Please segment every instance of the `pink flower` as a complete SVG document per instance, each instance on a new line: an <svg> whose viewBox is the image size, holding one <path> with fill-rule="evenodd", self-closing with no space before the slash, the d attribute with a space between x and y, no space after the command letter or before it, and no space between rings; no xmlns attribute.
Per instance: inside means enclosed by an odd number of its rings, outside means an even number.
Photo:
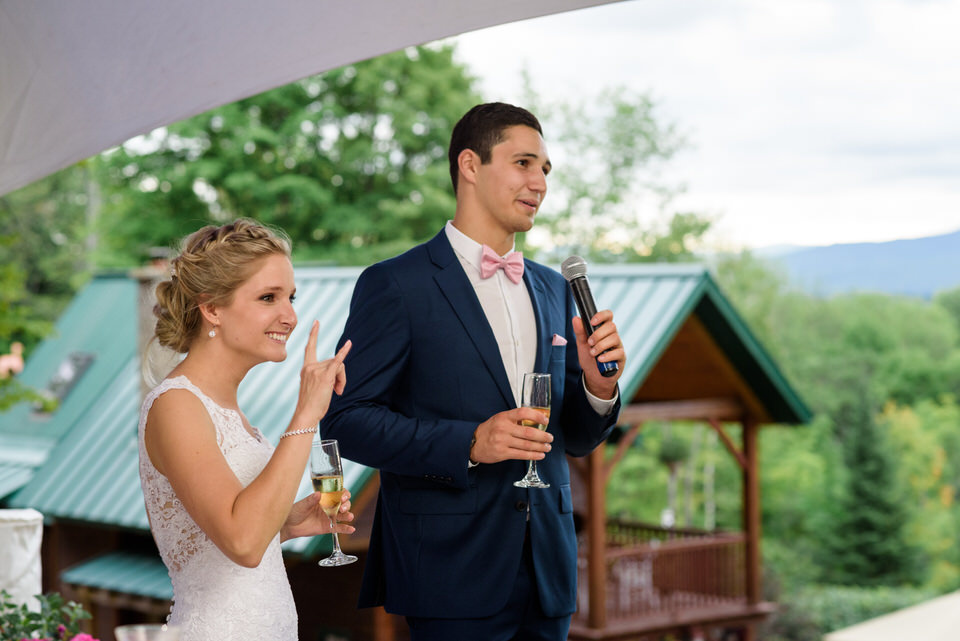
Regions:
<svg viewBox="0 0 960 641"><path fill-rule="evenodd" d="M70 641L100 641L92 636L86 633L80 633L73 637Z"/></svg>

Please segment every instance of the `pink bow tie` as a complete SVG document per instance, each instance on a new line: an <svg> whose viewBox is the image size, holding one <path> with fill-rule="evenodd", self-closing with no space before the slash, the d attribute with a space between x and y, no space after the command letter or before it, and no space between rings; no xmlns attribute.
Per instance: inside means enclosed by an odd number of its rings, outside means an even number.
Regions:
<svg viewBox="0 0 960 641"><path fill-rule="evenodd" d="M505 258L501 258L493 249L486 245L483 245L480 269L481 278L486 279L494 275L498 269L503 269L506 275L512 282L516 284L520 282L522 278L524 269L523 257L521 252L513 252Z"/></svg>

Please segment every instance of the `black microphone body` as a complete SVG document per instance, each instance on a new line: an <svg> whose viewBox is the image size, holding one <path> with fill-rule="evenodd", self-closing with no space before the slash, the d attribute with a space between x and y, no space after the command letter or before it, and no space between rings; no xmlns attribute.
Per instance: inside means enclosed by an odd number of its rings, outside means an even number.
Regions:
<svg viewBox="0 0 960 641"><path fill-rule="evenodd" d="M578 256L571 256L562 263L561 270L562 274L569 284L587 335L593 335L594 329L589 320L597 313L596 305L586 275L586 262ZM606 377L614 376L618 372L619 368L617 361L605 362L597 361L597 367L601 374Z"/></svg>

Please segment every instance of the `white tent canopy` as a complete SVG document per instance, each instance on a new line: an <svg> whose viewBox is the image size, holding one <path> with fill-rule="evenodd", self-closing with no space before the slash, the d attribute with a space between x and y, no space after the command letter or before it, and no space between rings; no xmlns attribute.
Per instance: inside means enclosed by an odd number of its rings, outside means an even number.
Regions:
<svg viewBox="0 0 960 641"><path fill-rule="evenodd" d="M159 3L140 0L0 0L0 195L150 130L304 77L406 47L497 24L606 3L613 0L293 0L167 0Z"/></svg>
<svg viewBox="0 0 960 641"><path fill-rule="evenodd" d="M823 641L956 641L960 635L960 590L940 597L827 634Z"/></svg>

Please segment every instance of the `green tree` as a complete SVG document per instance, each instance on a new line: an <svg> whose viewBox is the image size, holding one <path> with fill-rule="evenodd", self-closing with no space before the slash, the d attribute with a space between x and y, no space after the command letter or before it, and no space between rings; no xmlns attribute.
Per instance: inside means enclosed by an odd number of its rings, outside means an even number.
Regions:
<svg viewBox="0 0 960 641"><path fill-rule="evenodd" d="M735 303L737 311L748 321L751 330L770 350L776 350L783 339L782 331L776 324L786 296L790 293L787 276L768 261L759 258L749 251L744 251L736 254L722 254L714 261L713 270L717 281L728 298Z"/></svg>
<svg viewBox="0 0 960 641"><path fill-rule="evenodd" d="M831 415L842 405L854 402L847 382L860 375L868 376L877 412L887 399L909 404L923 399L937 399L946 394L960 395L960 334L945 308L922 300L877 294L850 294L823 300L796 290L774 266L747 254L720 258L715 269L719 284L815 412Z"/></svg>
<svg viewBox="0 0 960 641"><path fill-rule="evenodd" d="M58 317L75 292L90 276L92 269L89 253L92 241L90 219L97 191L90 162L83 162L0 197L0 263L6 271L4 299L8 304L16 299L19 315L51 322ZM8 339L22 341L29 350L44 332L39 326L29 325L12 332ZM13 286L16 281L23 288L16 292Z"/></svg>
<svg viewBox="0 0 960 641"><path fill-rule="evenodd" d="M930 560L950 530L947 523L925 532L915 524L933 521L929 512L920 511L923 504L911 488L934 470L929 449L908 446L904 436L894 442L899 456L893 458L883 438L888 420L878 427L874 418L890 399L902 398L931 404L949 389L941 373L951 371L958 357L956 330L940 308L925 302L888 296L852 295L821 299L794 290L780 272L751 255L725 256L716 266L717 281L816 415L811 425L796 428L764 430L762 466L765 555L791 589L830 574L842 555L861 546L837 533L838 524L854 519L854 503L870 500L868 514L880 500L896 500L899 518L911 525L907 535L895 529L883 533L891 542L889 553L905 557L901 571L911 579L923 575L914 563L918 557L904 541L924 539L920 546ZM941 587L954 575L950 565L936 571ZM910 462L908 485L899 469L899 461ZM875 464L886 470L876 481L869 470ZM861 458L872 460L870 447L877 447L876 463L860 462ZM880 497L862 496L872 488ZM831 555L818 553L830 545Z"/></svg>
<svg viewBox="0 0 960 641"><path fill-rule="evenodd" d="M50 323L32 317L33 311L26 303L29 295L25 288L23 271L14 263L0 263L0 355L11 353L13 344L32 345L41 339L50 330ZM31 389L19 383L14 373L5 377L0 377L0 412L23 400L40 400L39 396ZM11 239L0 239L0 247L11 244ZM25 348L24 355L29 352Z"/></svg>
<svg viewBox="0 0 960 641"><path fill-rule="evenodd" d="M934 303L946 311L952 318L956 328L960 332L960 287L942 291L937 293L934 297Z"/></svg>
<svg viewBox="0 0 960 641"><path fill-rule="evenodd" d="M15 342L23 346L23 358L28 357L33 348L51 330L53 322L89 271L83 257L86 204L80 196L86 193L86 169L81 165L60 172L0 198L0 355L11 353ZM12 375L0 379L0 412L23 400L40 400L39 396Z"/></svg>
<svg viewBox="0 0 960 641"><path fill-rule="evenodd" d="M673 435L669 422L665 427L664 437L660 444L658 455L658 461L668 469L668 476L666 509L669 516L668 525L672 526L676 523L677 505L677 492L678 474L680 466L690 456L690 445L686 440Z"/></svg>
<svg viewBox="0 0 960 641"><path fill-rule="evenodd" d="M889 433L900 462L902 485L910 492L905 504L912 506L906 527L907 535L921 549L927 570L925 584L943 593L960 588L960 551L956 544L960 530L960 505L956 500L957 489L960 485L960 436L955 428L960 421L960 408L952 397L946 397L939 402L924 400L912 406L887 405L881 417L881 424Z"/></svg>
<svg viewBox="0 0 960 641"><path fill-rule="evenodd" d="M915 550L906 537L905 526L908 516L898 484L898 475L887 435L875 421L865 377L849 382L859 397L855 402L843 405L835 415L836 428L842 440L846 473L823 543L824 558L821 563L824 581L836 584L868 586L910 584L918 578Z"/></svg>
<svg viewBox="0 0 960 641"><path fill-rule="evenodd" d="M23 359L28 358L33 349L52 329L54 322L69 302L75 292L89 277L92 271L89 255L92 240L90 218L95 208L98 191L89 162L82 162L0 197L0 355L11 353L13 344L23 345ZM35 391L21 384L15 376L0 379L0 412L24 400L44 402Z"/></svg>
<svg viewBox="0 0 960 641"><path fill-rule="evenodd" d="M687 143L674 124L664 122L658 113L655 101L648 95L620 87L604 89L599 95L581 99L549 103L539 98L526 78L526 102L541 121L554 166L550 181L549 198L541 211L538 227L524 240L527 247L552 260L560 260L573 252L599 262L677 261L691 260L711 222L704 216L693 212L679 212L672 209L672 200L685 190L683 185L671 185L662 173L670 160Z"/></svg>
<svg viewBox="0 0 960 641"><path fill-rule="evenodd" d="M821 579L819 565L823 534L827 530L833 514L831 507L832 491L845 478L841 447L833 435L833 423L826 415L817 415L808 426L772 426L762 430L761 477L763 549L765 563L788 592Z"/></svg>
<svg viewBox="0 0 960 641"><path fill-rule="evenodd" d="M152 246L170 246L176 239L204 224L246 216L281 227L293 238L296 258L362 265L395 254L433 235L453 213L454 202L446 160L446 149L453 123L478 100L466 69L452 60L453 46L416 47L313 76L166 127L105 155L107 185L102 230L108 255L101 259L107 263L131 264Z"/></svg>

